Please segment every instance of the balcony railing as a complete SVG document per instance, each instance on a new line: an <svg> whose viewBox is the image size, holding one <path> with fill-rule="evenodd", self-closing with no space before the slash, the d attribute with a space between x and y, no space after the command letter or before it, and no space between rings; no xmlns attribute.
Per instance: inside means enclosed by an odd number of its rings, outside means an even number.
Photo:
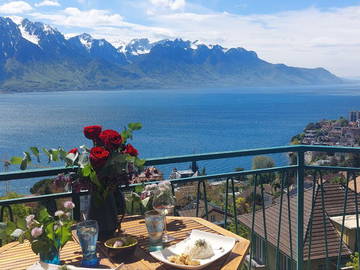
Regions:
<svg viewBox="0 0 360 270"><path fill-rule="evenodd" d="M197 204L196 215L199 215L199 203L201 196L204 201L205 218L209 219L207 191L205 182L215 180L223 180L225 185L224 226L228 226L230 216L236 232L240 232L240 226L249 227L252 246L248 262L248 269L255 269L254 259L260 260L266 269L341 269L351 253L358 251L360 243L359 216L359 205L356 181L356 176L360 168L332 166L315 166L305 164L305 153L314 152L321 152L325 154L343 153L360 154L360 148L319 146L296 145L279 147L180 156L150 159L146 160L146 166L161 165L190 162L196 167L196 162L202 161L284 153L291 153L296 156L296 164L270 168L236 171L170 180L173 188L181 184L197 182ZM85 191L80 193L68 192L4 200L0 200L0 222L6 209L11 213L11 205L67 197L71 197L75 204L74 219L80 220L80 196L89 194ZM12 180L50 176L75 171L77 168L52 168L0 173L0 182ZM252 203L251 212L243 215L237 215L238 211L236 203L235 185L236 181L242 181L251 175ZM280 180L280 192L270 205L265 206L264 187L266 179L270 174L276 174ZM345 178L345 183L332 184L324 178L328 172L342 172ZM352 179L355 187L349 190L349 183ZM294 189L290 190L290 183L295 179ZM348 227L349 217L356 218ZM128 189L133 189L140 184L132 184ZM308 181L311 176L310 186L305 186ZM256 199L257 193L260 198ZM350 242L355 244L351 247ZM233 216L234 212L237 218Z"/></svg>

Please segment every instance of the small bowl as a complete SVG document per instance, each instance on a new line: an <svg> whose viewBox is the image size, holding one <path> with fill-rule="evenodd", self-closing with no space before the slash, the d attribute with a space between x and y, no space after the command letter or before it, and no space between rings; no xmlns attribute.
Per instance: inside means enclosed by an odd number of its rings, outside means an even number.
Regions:
<svg viewBox="0 0 360 270"><path fill-rule="evenodd" d="M105 247L107 247L109 256L115 259L123 259L133 255L134 252L138 244L138 242L135 237L126 235L118 237L109 239L104 243ZM113 247L113 246L116 241L121 241L126 245L124 245L120 247Z"/></svg>

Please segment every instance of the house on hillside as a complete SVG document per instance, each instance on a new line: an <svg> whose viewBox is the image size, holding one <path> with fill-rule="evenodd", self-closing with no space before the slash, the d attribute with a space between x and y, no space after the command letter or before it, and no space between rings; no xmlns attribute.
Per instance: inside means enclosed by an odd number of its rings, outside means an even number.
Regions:
<svg viewBox="0 0 360 270"><path fill-rule="evenodd" d="M208 203L208 213L209 221L217 225L222 226L224 225L224 217L225 213L222 208L210 203ZM179 210L178 211L179 216L190 217L196 217L197 202L195 200L190 203L184 207ZM199 208L198 217L200 217L206 219L206 213L204 200L199 200ZM229 223L232 218L234 216L228 213L228 217Z"/></svg>
<svg viewBox="0 0 360 270"><path fill-rule="evenodd" d="M326 261L326 242L328 253L328 269L336 269L337 257L339 253L340 241L341 236L342 218L344 210L345 188L340 184L333 184L326 181L323 185L324 197L324 209L322 206L322 197L321 186L316 184L315 189L309 188L304 191L304 264L311 263L310 269L325 269ZM267 261L265 261L265 254L266 250L264 228L263 214L262 209L255 211L255 217L254 230L255 236L253 240L253 244L254 260L253 265L257 264L259 269L263 269L266 263L267 269L276 269L276 251L278 230L280 229L280 234L279 249L280 253L279 260L281 270L295 269L296 247L296 222L297 214L296 203L297 197L296 193L290 196L290 218L288 214L288 203L286 195L283 199L281 220L279 224L280 200L265 209L265 216L268 242L267 249ZM343 264L348 258L357 248L354 240L356 229L354 218L355 213L356 215L355 193L349 189L345 217L343 244L341 250ZM239 222L251 229L252 221L252 213L239 216ZM360 210L360 200L358 200L358 206Z"/></svg>
<svg viewBox="0 0 360 270"><path fill-rule="evenodd" d="M169 179L176 179L183 178L194 177L198 175L198 171L196 171L194 172L192 168L185 170L179 170L175 168L174 168L171 173L169 177Z"/></svg>
<svg viewBox="0 0 360 270"><path fill-rule="evenodd" d="M164 180L163 175L163 173L155 167L152 166L145 169L145 170L138 175L134 176L131 180L131 184L139 183L156 181L160 181Z"/></svg>

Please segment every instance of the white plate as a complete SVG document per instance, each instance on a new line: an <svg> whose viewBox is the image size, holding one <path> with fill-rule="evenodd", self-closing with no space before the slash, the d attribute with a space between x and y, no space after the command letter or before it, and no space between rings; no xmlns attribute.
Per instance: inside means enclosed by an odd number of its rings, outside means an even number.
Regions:
<svg viewBox="0 0 360 270"><path fill-rule="evenodd" d="M198 230L192 230L190 236L186 239L178 243L160 251L149 252L154 258L164 263L177 268L182 269L191 269L195 270L204 268L213 262L227 254L232 250L235 244L236 240L233 238L228 237ZM170 262L167 258L172 255L179 255L184 252L189 242L198 240L199 239L204 239L211 244L214 252L213 256L207 259L199 259L200 265L196 266L185 265L181 265Z"/></svg>

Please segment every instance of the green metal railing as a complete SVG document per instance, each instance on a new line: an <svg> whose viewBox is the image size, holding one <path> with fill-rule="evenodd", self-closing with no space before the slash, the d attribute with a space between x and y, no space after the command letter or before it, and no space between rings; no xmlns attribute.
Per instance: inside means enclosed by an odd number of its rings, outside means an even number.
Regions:
<svg viewBox="0 0 360 270"><path fill-rule="evenodd" d="M205 218L209 218L205 181L218 180L224 180L225 186L224 226L227 227L229 220L229 192L232 198L232 221L235 226L235 231L239 233L239 222L237 216L237 212L235 192L235 179L241 181L252 174L253 202L251 224L248 224L252 246L250 253L248 266L252 270L252 260L255 254L255 245L254 241L256 233L255 215L261 212L264 234L260 237L264 242L264 259L267 269L286 269L282 266L280 257L284 255L290 265L296 265L296 269L312 269L311 257L313 236L311 231L316 224L312 224L316 192L320 192L323 215L323 229L325 233L324 254L324 269L332 269L335 261L336 269L340 269L344 257L342 254L345 216L349 214L347 209L349 184L350 179L355 179L360 168L332 166L311 166L305 164L304 154L308 152L339 153L347 153L360 154L360 148L320 146L294 145L277 147L223 152L148 159L145 165L149 166L191 162L193 169L197 167L196 162L201 161L285 153L291 153L296 154L296 164L269 168L221 173L178 179L171 179L172 188L178 184L197 182L197 204L196 215L199 216L199 202L202 194L205 204ZM345 195L343 203L343 217L340 235L340 240L338 244L339 250L336 259L329 256L329 244L327 240L328 235L325 206L325 198L323 173L328 171L337 172L346 172ZM280 175L280 194L278 199L279 213L277 224L278 230L276 236L272 235L272 238L277 237L274 245L269 240L268 224L264 201L263 176L271 173L276 173ZM0 200L0 220L1 222L5 208L11 213L11 205L15 204L71 197L75 203L74 218L80 220L80 197L89 193L64 192L60 193L4 200ZM41 169L0 173L0 182L3 181L51 176L74 171L78 168L61 168ZM313 197L310 216L306 231L304 231L304 178L309 175L313 175ZM294 195L290 195L291 191L289 189L290 179L296 177L296 228L293 232L291 216L291 199ZM283 232L279 229L284 221L288 223L290 255L283 252L280 246L280 237ZM351 214L356 215L356 244L360 241L359 219L357 191L355 193L355 211ZM268 253L270 249L275 250L275 266L270 266ZM257 206L255 200L258 188L260 187L261 205ZM308 239L308 252L304 256L305 238ZM284 201L287 201L287 211L283 211ZM134 184L129 186L130 189L143 184ZM287 214L288 220L283 220L283 213ZM293 241L297 242L293 251ZM355 192L357 189L355 180ZM356 249L360 248L358 243Z"/></svg>

